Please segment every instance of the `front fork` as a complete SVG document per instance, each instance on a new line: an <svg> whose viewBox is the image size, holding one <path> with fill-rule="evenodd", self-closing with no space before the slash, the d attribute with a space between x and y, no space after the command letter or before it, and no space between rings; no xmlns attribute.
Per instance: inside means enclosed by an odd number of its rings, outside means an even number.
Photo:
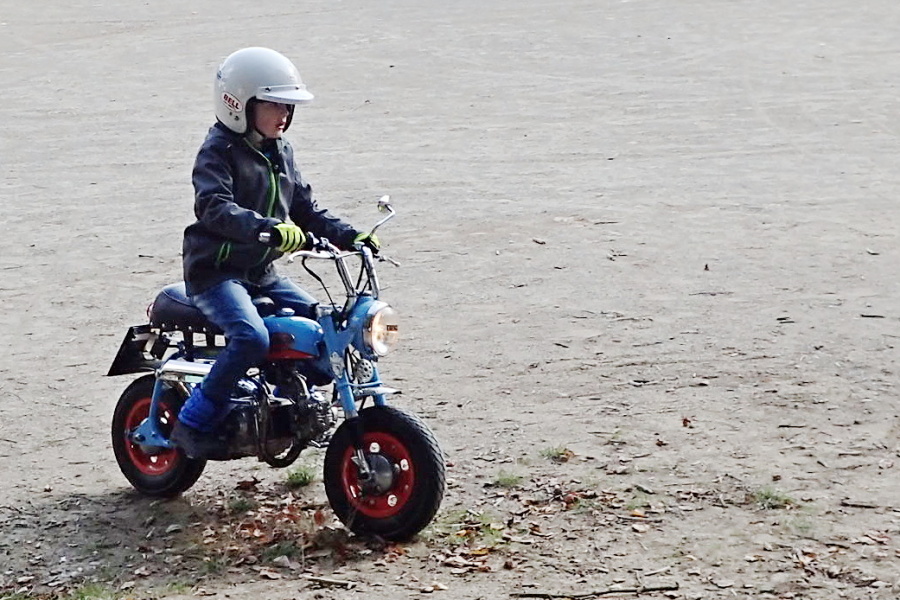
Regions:
<svg viewBox="0 0 900 600"><path fill-rule="evenodd" d="M358 479L363 489L367 488L366 483L372 481L372 471L366 459L364 444L364 430L362 424L362 420L357 416L349 421L352 430L354 443L354 455L351 460L356 466L358 470Z"/></svg>
<svg viewBox="0 0 900 600"><path fill-rule="evenodd" d="M172 382L165 382L157 378L155 381L148 417L131 433L131 439L136 443L142 446L152 448L158 448L166 450L174 449L175 447L165 434L160 430L159 406L167 384Z"/></svg>
<svg viewBox="0 0 900 600"><path fill-rule="evenodd" d="M375 406L384 406L388 395L399 392L397 390L384 386L380 379L376 363L371 362L371 375L366 383L351 382L351 375L355 369L351 362L349 352L345 352L343 359L332 355L332 367L334 371L339 371L335 366L340 365L339 373L335 380L334 384L337 396L343 410L346 423L351 429L354 446L354 455L352 459L358 470L358 479L364 491L376 487L375 474L366 456L366 450L364 437L365 433L357 405L361 406L370 397Z"/></svg>

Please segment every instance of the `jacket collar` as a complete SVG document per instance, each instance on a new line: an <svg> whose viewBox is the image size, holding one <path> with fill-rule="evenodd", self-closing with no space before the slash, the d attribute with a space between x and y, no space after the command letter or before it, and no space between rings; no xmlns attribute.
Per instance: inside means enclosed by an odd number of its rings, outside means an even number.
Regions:
<svg viewBox="0 0 900 600"><path fill-rule="evenodd" d="M262 151L265 143L267 140L260 134L256 130L251 128L247 134L242 135L233 131L219 121L217 121L213 127L218 133L230 139L233 143L238 143L244 140L252 147L257 150ZM280 154L283 150L285 142L283 138L269 141L274 142L274 146Z"/></svg>

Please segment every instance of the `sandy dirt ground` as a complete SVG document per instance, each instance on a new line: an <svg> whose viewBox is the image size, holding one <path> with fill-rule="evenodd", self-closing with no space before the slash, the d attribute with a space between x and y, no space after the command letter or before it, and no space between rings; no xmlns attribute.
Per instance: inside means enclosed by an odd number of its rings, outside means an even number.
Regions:
<svg viewBox="0 0 900 600"><path fill-rule="evenodd" d="M900 409L896 347L900 338L897 176L900 9L892 2L702 0L377 2L112 2L27 3L0 0L0 205L3 211L0 266L0 597L64 596L153 598L443 598L582 597L865 599L900 597ZM406 392L397 403L424 416L447 451L449 489L436 523L412 543L390 547L348 537L325 509L321 481L289 493L285 473L249 460L210 466L197 486L173 502L153 502L133 494L114 462L108 432L113 406L130 379L103 377L127 326L140 323L157 288L180 278L181 230L191 221L190 167L211 119L213 69L229 52L247 45L270 45L294 59L317 101L298 111L289 136L321 203L356 224L375 221L374 200L391 193L400 214L381 236L403 268L382 271L387 297L404 314L404 343L383 369ZM287 505L312 516L295 531L302 544L275 546L271 517ZM313 452L300 462L318 470L322 456Z"/></svg>

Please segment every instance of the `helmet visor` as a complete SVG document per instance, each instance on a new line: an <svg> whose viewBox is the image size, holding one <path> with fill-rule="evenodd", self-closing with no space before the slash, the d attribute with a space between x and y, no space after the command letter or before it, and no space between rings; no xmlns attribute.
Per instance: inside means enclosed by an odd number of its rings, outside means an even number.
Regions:
<svg viewBox="0 0 900 600"><path fill-rule="evenodd" d="M294 85L272 86L263 87L258 89L255 98L266 101L285 104L298 104L307 103L313 100L314 96L307 90L304 85Z"/></svg>

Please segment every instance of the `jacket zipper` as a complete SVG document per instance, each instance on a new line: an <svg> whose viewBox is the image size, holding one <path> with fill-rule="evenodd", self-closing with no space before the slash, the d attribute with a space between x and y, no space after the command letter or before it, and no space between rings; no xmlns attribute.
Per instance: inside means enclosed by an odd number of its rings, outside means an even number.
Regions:
<svg viewBox="0 0 900 600"><path fill-rule="evenodd" d="M226 241L221 244L217 255L215 260L215 264L218 268L230 255L231 250L232 246L230 241Z"/></svg>
<svg viewBox="0 0 900 600"><path fill-rule="evenodd" d="M272 163L267 156L251 145L245 137L245 143L254 151L263 158L267 166L269 179L269 186L266 213L265 217L272 217L274 209L275 202L278 196L277 181ZM249 268L258 266L264 262L268 257L272 249L267 247L265 252L259 261Z"/></svg>

